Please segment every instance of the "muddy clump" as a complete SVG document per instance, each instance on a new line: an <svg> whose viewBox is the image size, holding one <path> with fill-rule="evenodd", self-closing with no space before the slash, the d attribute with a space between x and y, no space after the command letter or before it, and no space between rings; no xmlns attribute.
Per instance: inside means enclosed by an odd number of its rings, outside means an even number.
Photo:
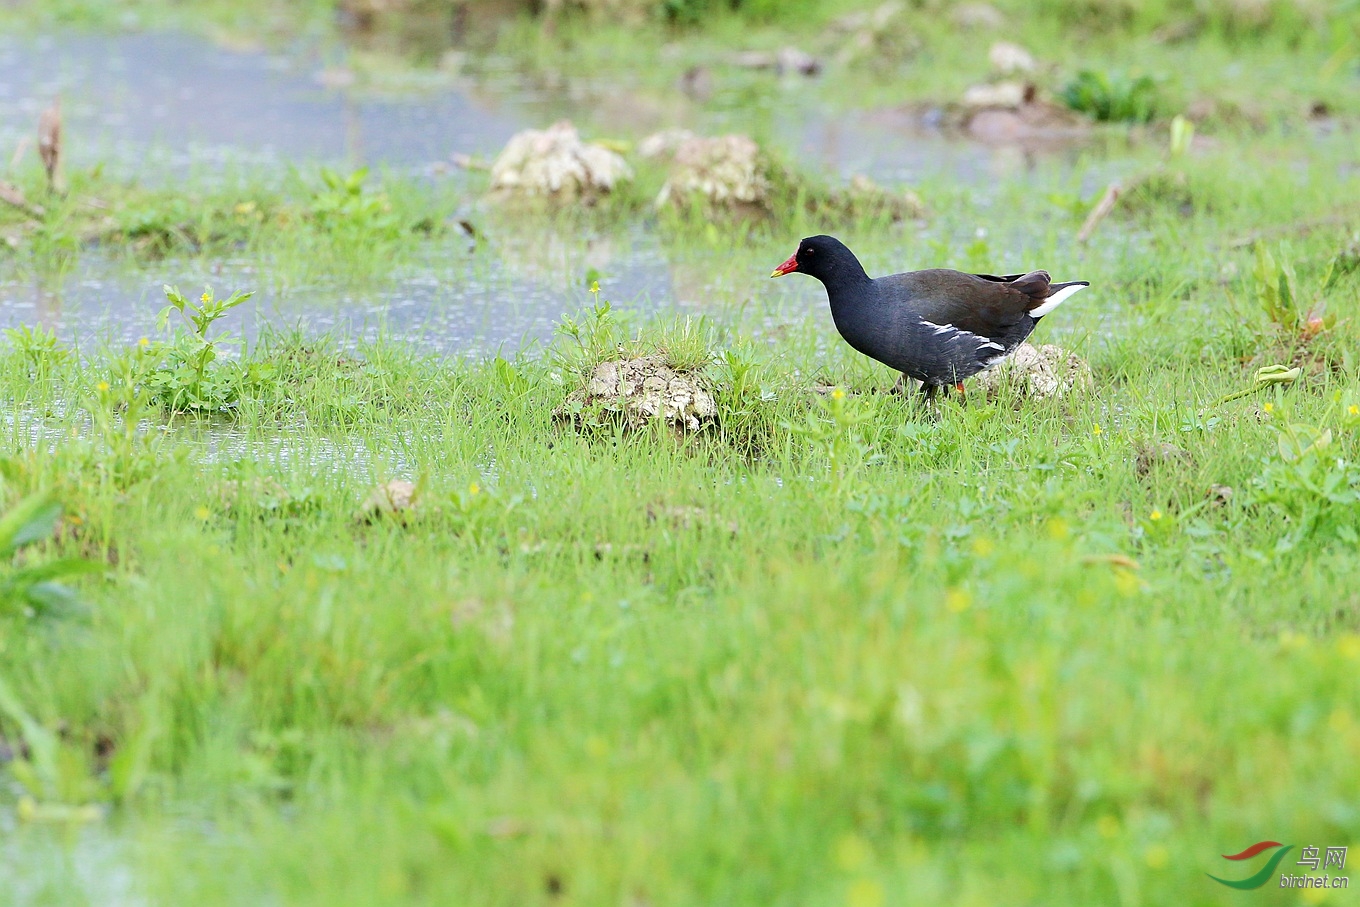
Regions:
<svg viewBox="0 0 1360 907"><path fill-rule="evenodd" d="M976 387L991 399L997 397L1005 386L1011 388L1014 395L1020 399L1037 400L1065 396L1090 389L1093 385L1092 373L1088 364L1077 355L1052 344L1036 347L1026 342L1021 344L1013 354L996 367L977 375Z"/></svg>
<svg viewBox="0 0 1360 907"><path fill-rule="evenodd" d="M1005 14L987 2L965 2L953 7L949 15L954 25L963 30L998 30L1007 26L1007 20Z"/></svg>
<svg viewBox="0 0 1360 907"><path fill-rule="evenodd" d="M712 424L717 414L717 408L711 388L698 372L673 370L662 356L654 355L629 359L607 361L596 366L583 388L574 392L553 412L556 419L579 425L599 425L614 419L622 419L627 426L636 428L658 419L680 431L698 431Z"/></svg>
<svg viewBox="0 0 1360 907"><path fill-rule="evenodd" d="M695 136L675 142L669 175L656 200L657 208L683 208L697 201L709 207L748 213L769 211L772 184L770 163L755 141L744 135L731 134L712 138Z"/></svg>
<svg viewBox="0 0 1360 907"><path fill-rule="evenodd" d="M773 71L776 75L797 74L809 77L818 75L822 69L822 61L796 47L788 46L775 52L755 51L748 51L737 54L732 59L733 65L743 68Z"/></svg>
<svg viewBox="0 0 1360 907"><path fill-rule="evenodd" d="M356 519L361 522L374 522L383 518L393 518L402 519L418 509L419 489L414 483L404 480L391 480L374 487L361 504L356 514Z"/></svg>
<svg viewBox="0 0 1360 907"><path fill-rule="evenodd" d="M894 190L879 185L866 176L856 175L844 188L834 188L820 194L807 194L806 206L810 214L834 219L849 220L864 218L887 220L894 222L925 219L928 213L926 206L917 194L907 189Z"/></svg>
<svg viewBox="0 0 1360 907"><path fill-rule="evenodd" d="M498 197L594 202L607 195L619 184L632 178L632 170L620 155L602 145L582 141L576 129L569 121L563 120L544 130L526 130L513 136L491 167L491 193Z"/></svg>
<svg viewBox="0 0 1360 907"><path fill-rule="evenodd" d="M670 130L647 137L638 146L639 155L652 160L670 159L670 175L655 202L659 209L685 209L697 205L709 211L752 216L768 215L775 209L801 203L808 214L835 220L847 220L862 217L885 219L896 222L926 217L926 207L918 196L909 190L884 188L861 174L844 187L827 187L811 184L791 169L769 158L752 139L739 134L712 138L695 136L684 130Z"/></svg>
<svg viewBox="0 0 1360 907"><path fill-rule="evenodd" d="M1013 42L1005 41L996 41L989 48L988 59L994 73L1004 76L1033 73L1039 65L1033 56L1023 47Z"/></svg>
<svg viewBox="0 0 1360 907"><path fill-rule="evenodd" d="M714 529L735 537L739 528L737 522L726 519L704 508L690 505L670 505L659 502L653 502L646 505L646 516L648 524L659 524L676 530L707 529Z"/></svg>
<svg viewBox="0 0 1360 907"><path fill-rule="evenodd" d="M1175 445L1164 442L1142 445L1136 449L1135 470L1139 477L1146 477L1155 470L1164 467L1173 467L1179 465L1189 465L1192 461L1189 452Z"/></svg>
<svg viewBox="0 0 1360 907"><path fill-rule="evenodd" d="M1088 135L1091 127L1089 119L1043 97L1032 83L1009 80L973 85L964 94L959 112L955 118L958 125L974 139L993 144L1061 144L1082 139Z"/></svg>
<svg viewBox="0 0 1360 907"><path fill-rule="evenodd" d="M671 128L646 136L637 146L637 152L640 157L650 160L673 160L678 149L683 145L696 138L695 134L689 130L681 128Z"/></svg>

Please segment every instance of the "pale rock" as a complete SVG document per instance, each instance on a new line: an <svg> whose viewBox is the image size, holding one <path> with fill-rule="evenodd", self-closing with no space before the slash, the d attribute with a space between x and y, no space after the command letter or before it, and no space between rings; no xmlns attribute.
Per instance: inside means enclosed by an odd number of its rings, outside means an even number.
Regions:
<svg viewBox="0 0 1360 907"><path fill-rule="evenodd" d="M1033 72L1037 66L1035 59L1026 49L1017 44L1006 41L997 41L992 44L989 50L989 60L994 72L1002 75L1025 74Z"/></svg>
<svg viewBox="0 0 1360 907"><path fill-rule="evenodd" d="M399 514L413 510L416 506L417 485L404 480L392 480L376 486L360 505L359 519L370 520L380 517Z"/></svg>
<svg viewBox="0 0 1360 907"><path fill-rule="evenodd" d="M1026 341L996 367L978 375L975 382L977 387L990 397L995 397L1003 386L1010 386L1018 397L1037 400L1052 397L1062 397L1094 386L1090 366L1077 355L1052 344L1035 347Z"/></svg>
<svg viewBox="0 0 1360 907"><path fill-rule="evenodd" d="M658 418L678 429L696 431L713 422L717 412L716 401L697 373L680 373L669 367L661 356L647 356L632 359L607 361L596 366L582 390L574 392L554 414L559 418L579 420L587 410L604 410L621 414L629 424L640 424Z"/></svg>
<svg viewBox="0 0 1360 907"><path fill-rule="evenodd" d="M505 195L575 199L594 199L613 190L617 184L632 178L632 170L619 154L599 144L583 142L572 124L564 119L544 130L525 130L513 136L491 167L491 188L493 192Z"/></svg>
<svg viewBox="0 0 1360 907"><path fill-rule="evenodd" d="M696 137L680 143L676 148L670 174L656 200L656 206L682 205L696 194L714 206L736 207L763 207L768 201L770 184L765 164L758 145L747 136L732 134L714 138Z"/></svg>
<svg viewBox="0 0 1360 907"><path fill-rule="evenodd" d="M955 6L950 14L955 25L964 29L995 30L1003 28L1006 23L1005 15L991 4L983 2L967 2Z"/></svg>
<svg viewBox="0 0 1360 907"><path fill-rule="evenodd" d="M653 159L667 157L673 157L678 148L685 143L695 138L694 133L686 129L674 128L654 133L644 138L637 146L637 154L644 159Z"/></svg>
<svg viewBox="0 0 1360 907"><path fill-rule="evenodd" d="M975 109L991 108L1012 109L1019 109L1025 102L1030 90L1024 83L1013 81L1003 81L994 83L985 83L972 86L965 91L962 101L965 107Z"/></svg>

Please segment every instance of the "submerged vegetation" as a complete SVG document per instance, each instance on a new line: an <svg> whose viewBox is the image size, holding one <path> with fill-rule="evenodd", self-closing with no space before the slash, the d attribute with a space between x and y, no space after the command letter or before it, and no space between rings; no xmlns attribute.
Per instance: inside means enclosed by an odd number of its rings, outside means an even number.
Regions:
<svg viewBox="0 0 1360 907"><path fill-rule="evenodd" d="M1064 102L1074 110L1088 113L1097 121L1123 121L1145 124L1156 116L1158 105L1156 83L1149 75L1131 76L1083 70L1064 89L1062 95Z"/></svg>
<svg viewBox="0 0 1360 907"><path fill-rule="evenodd" d="M988 68L974 58L989 15L1014 16L1029 48L1064 47L1026 76L1052 98L1076 79L1080 107L1111 123L1093 145L969 187L939 176L888 189L801 172L762 134L742 184L768 193L753 210L716 207L707 170L685 175L608 121L579 124L633 173L587 204L493 202L491 173L296 166L284 172L227 171L138 184L103 167L0 158L13 201L0 201L0 283L73 280L97 256L167 299L148 337L73 340L68 325L22 324L0 338L0 904L304 904L1230 904L1243 896L1205 878L1226 854L1262 839L1346 846L1360 834L1360 361L1360 184L1355 153L1353 22L1327 3L998 2L983 4L647 3L508 3L494 45L545 73L571 59L602 82L648 57L641 92L731 52L801 39L830 62L823 78L740 68L717 103L762 118L783 91L956 98ZM1008 379L926 407L836 337L816 288L765 279L802 236L833 230L851 241L872 274L936 265L1002 275L1040 266L1093 283L1034 334L1078 355L1066 394L1043 397ZM562 299L551 340L485 356L437 356L409 335L238 323L247 299L369 298L412 271L438 282L441 306L468 306L463 280L499 266ZM265 26L247 21L257 3L202 3L192 21L292 33L343 11L341 26L380 36L398 13L477 16L485 4L319 2L271 6ZM611 265L579 250L594 241L653 244L672 298L621 299ZM182 4L55 1L0 12L15 22L115 24L111 12L180 21ZM1245 89L1221 83L1233 54L1253 62ZM488 281L478 291L508 309L520 284ZM630 10L650 25L623 42ZM1154 89L1107 73L1155 74ZM1279 75L1276 92L1239 100ZM1262 903L1297 902L1268 888Z"/></svg>

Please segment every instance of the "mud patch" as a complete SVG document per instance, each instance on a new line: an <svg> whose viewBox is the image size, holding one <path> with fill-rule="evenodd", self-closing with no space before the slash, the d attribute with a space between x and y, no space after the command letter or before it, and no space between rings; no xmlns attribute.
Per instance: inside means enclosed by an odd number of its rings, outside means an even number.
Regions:
<svg viewBox="0 0 1360 907"><path fill-rule="evenodd" d="M613 191L619 183L631 180L633 171L620 155L602 145L583 141L570 121L562 120L544 130L525 130L513 136L491 166L491 191L494 198L531 198L592 203Z"/></svg>
<svg viewBox="0 0 1360 907"><path fill-rule="evenodd" d="M607 361L595 367L584 388L574 392L553 412L556 419L579 426L601 425L620 419L630 428L637 428L658 419L680 431L698 431L713 424L717 411L713 393L706 380L696 371L679 372L669 367L662 356L647 356L632 359Z"/></svg>
<svg viewBox="0 0 1360 907"><path fill-rule="evenodd" d="M977 375L976 387L991 399L998 397L1004 388L1009 388L1018 400L1040 400L1089 390L1093 385L1091 369L1085 361L1075 354L1052 344L1036 347L1028 343L1022 343L1011 356L995 368Z"/></svg>

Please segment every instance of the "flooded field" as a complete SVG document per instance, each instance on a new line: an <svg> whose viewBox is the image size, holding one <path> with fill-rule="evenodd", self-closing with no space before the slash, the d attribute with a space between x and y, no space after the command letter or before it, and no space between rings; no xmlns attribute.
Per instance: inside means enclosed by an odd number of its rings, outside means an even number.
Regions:
<svg viewBox="0 0 1360 907"><path fill-rule="evenodd" d="M69 163L157 186L212 185L215 179L275 184L288 173L365 167L415 180L468 185L454 157L493 158L513 133L563 117L599 117L602 105L626 113L629 98L589 84L551 94L510 73L485 82L447 75L422 88L380 91L333 84L346 78L313 54L238 53L186 35L142 34L113 37L74 35L0 39L0 153L32 156L34 123L53 98L62 98ZM282 287L259 261L161 262L144 270L92 245L70 266L40 275L0 262L0 327L37 322L85 343L108 339L133 341L152 332L164 284L210 283L257 291L250 305L227 324L253 337L263 325L411 339L445 353L477 353L544 342L562 312L586 302L586 273L600 273L615 304L637 311L713 311L711 300L726 296L724 285L707 282L704 266L662 242L648 217L609 231L540 228L536 234L493 239L494 249L476 254L459 237L424 243L415 256L422 261L370 286L352 287L327 281ZM1013 144L985 144L930 129L913 110L837 114L801 97L795 87L771 90L763 100L732 110L722 101L678 110L680 121L700 131L753 130L779 148L791 149L799 165L838 180L864 174L888 185L963 184L982 196L995 195L997 183L1032 180L1039 186L1076 180L1088 192L1121 165L1084 157L1078 144L1037 153ZM812 288L778 288L779 297L792 291L798 308L815 306ZM615 121L636 141L638 125L624 116ZM465 211L477 208L477 189L468 186Z"/></svg>

